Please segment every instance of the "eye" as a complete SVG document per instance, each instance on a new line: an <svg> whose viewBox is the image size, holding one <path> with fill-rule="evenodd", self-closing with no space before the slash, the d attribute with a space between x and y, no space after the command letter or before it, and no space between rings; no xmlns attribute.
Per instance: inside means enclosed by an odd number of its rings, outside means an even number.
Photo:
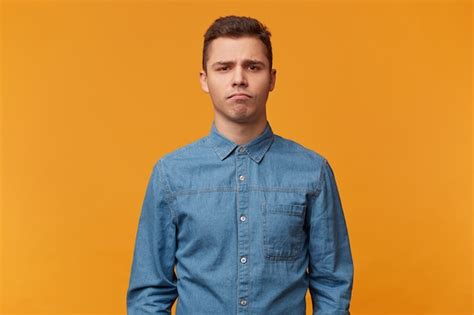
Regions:
<svg viewBox="0 0 474 315"><path fill-rule="evenodd" d="M251 65L249 66L250 70L255 71L257 71L261 68L259 66L255 65Z"/></svg>
<svg viewBox="0 0 474 315"><path fill-rule="evenodd" d="M224 66L220 67L216 70L220 71L224 71L228 70L228 67L227 66Z"/></svg>

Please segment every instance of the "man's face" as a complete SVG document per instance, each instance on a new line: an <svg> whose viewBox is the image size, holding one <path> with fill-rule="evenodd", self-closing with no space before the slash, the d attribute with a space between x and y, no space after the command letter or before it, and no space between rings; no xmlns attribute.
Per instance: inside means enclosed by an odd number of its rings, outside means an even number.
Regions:
<svg viewBox="0 0 474 315"><path fill-rule="evenodd" d="M214 106L216 119L238 123L252 123L266 118L266 103L269 92L274 89L276 74L276 69L269 70L269 61L266 56L266 46L256 37L243 37L237 38L219 37L211 42L208 48L207 73L201 70L200 77L201 87L205 92L210 94Z"/></svg>

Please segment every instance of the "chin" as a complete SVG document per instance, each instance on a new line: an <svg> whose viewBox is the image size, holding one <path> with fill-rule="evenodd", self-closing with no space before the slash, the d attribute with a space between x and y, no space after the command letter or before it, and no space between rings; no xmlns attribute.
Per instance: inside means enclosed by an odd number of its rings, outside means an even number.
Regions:
<svg viewBox="0 0 474 315"><path fill-rule="evenodd" d="M226 119L233 122L240 123L247 122L251 120L251 115L250 115L247 113L233 113L226 115Z"/></svg>

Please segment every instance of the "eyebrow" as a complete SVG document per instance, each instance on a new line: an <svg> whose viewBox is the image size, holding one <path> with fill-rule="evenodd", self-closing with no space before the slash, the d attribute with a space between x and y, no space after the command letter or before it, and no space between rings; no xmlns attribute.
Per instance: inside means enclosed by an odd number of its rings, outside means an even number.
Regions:
<svg viewBox="0 0 474 315"><path fill-rule="evenodd" d="M253 59L245 59L243 62L244 65L253 64L257 64L263 66L265 66L265 63L259 60ZM213 67L221 65L231 65L236 63L233 61L218 61L210 65Z"/></svg>

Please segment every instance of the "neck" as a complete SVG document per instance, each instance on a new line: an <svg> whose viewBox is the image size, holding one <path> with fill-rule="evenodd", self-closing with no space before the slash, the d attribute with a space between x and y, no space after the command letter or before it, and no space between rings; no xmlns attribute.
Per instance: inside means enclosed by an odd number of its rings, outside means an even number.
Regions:
<svg viewBox="0 0 474 315"><path fill-rule="evenodd" d="M265 129L267 122L266 116L264 118L254 122L239 123L227 121L223 121L215 118L214 121L215 126L218 132L238 145L242 145L247 143L259 136Z"/></svg>

